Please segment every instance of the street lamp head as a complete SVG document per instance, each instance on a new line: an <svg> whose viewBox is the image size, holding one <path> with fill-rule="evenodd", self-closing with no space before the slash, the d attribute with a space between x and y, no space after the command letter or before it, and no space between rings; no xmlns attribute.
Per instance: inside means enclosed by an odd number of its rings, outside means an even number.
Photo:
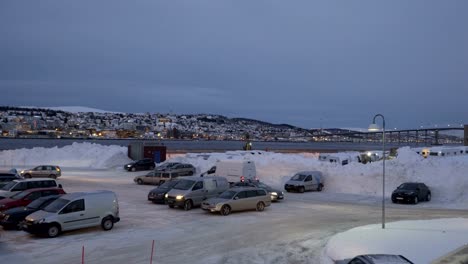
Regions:
<svg viewBox="0 0 468 264"><path fill-rule="evenodd" d="M381 130L380 126L374 123L373 123L369 125L368 131L379 131Z"/></svg>

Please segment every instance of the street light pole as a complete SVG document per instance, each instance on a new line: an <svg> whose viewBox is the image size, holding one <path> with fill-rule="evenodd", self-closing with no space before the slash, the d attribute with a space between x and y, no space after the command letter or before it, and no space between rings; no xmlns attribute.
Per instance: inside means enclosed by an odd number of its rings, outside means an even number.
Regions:
<svg viewBox="0 0 468 264"><path fill-rule="evenodd" d="M375 123L377 117L381 117L383 122L382 131L382 143L383 155L382 153L383 161L383 167L382 188L382 229L385 229L385 119L383 115L381 114L376 114L373 119L373 123L369 126L369 131L374 131L379 130L377 125Z"/></svg>

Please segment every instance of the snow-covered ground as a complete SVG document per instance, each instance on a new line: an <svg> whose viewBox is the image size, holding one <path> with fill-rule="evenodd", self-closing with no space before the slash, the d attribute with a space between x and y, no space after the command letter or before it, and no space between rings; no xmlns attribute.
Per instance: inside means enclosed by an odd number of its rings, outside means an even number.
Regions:
<svg viewBox="0 0 468 264"><path fill-rule="evenodd" d="M152 240L155 240L155 263L320 263L323 250L329 238L338 233L360 226L380 223L381 180L382 162L364 164L354 163L344 166L317 161L318 154L283 154L257 151L177 155L171 157L171 161L181 161L193 163L199 172L204 172L220 159L250 159L255 161L259 178L263 181L279 188L294 173L301 170L322 170L325 175L325 188L323 192L287 193L284 201L274 204L263 212L246 212L234 213L227 217L206 213L199 209L188 211L170 209L163 205L154 205L146 200L147 192L155 186L141 186L133 183L133 177L147 172L125 172L121 166L128 161L126 147L112 146L108 147L95 144L83 143L61 148L35 148L0 152L0 167L24 169L41 164L56 164L62 166L63 174L60 180L67 192L107 189L116 192L119 198L122 221L116 224L113 230L106 232L98 228L68 232L55 239L36 238L20 231L0 231L0 256L3 263L78 263L81 259L81 247L85 247L85 263L149 263ZM416 205L388 204L387 215L388 227L392 221L468 217L468 212L464 210L449 210L445 208L468 208L464 173L467 169L468 156L424 159L407 148L399 149L399 157L387 162L387 199L391 190L404 181L423 181L432 189L433 201Z"/></svg>

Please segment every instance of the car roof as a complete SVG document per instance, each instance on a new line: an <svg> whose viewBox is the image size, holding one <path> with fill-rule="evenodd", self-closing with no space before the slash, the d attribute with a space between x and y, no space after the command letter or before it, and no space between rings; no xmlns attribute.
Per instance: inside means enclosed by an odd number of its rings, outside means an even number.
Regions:
<svg viewBox="0 0 468 264"><path fill-rule="evenodd" d="M297 174L322 174L322 172L320 171L301 171L299 172L295 173Z"/></svg>
<svg viewBox="0 0 468 264"><path fill-rule="evenodd" d="M111 191L105 190L100 190L96 191L86 192L81 192L69 193L62 196L59 198L70 200L74 200L83 197L91 195L106 194L111 194L115 195L115 193Z"/></svg>
<svg viewBox="0 0 468 264"><path fill-rule="evenodd" d="M243 186L235 186L237 187L233 187L228 190L238 191L253 190L265 190L262 188L255 187Z"/></svg>
<svg viewBox="0 0 468 264"><path fill-rule="evenodd" d="M13 181L18 182L27 182L42 181L44 180L49 181L56 181L55 179L47 178L29 178L27 179L18 179Z"/></svg>
<svg viewBox="0 0 468 264"><path fill-rule="evenodd" d="M53 190L58 190L63 188L55 187L47 187L45 188L36 188L28 189L21 192L29 192L29 193L38 191Z"/></svg>
<svg viewBox="0 0 468 264"><path fill-rule="evenodd" d="M378 264L400 264L404 263L408 264L413 263L404 257L400 255L380 254L370 254L368 255L364 255L358 256L358 257L366 260L373 263Z"/></svg>

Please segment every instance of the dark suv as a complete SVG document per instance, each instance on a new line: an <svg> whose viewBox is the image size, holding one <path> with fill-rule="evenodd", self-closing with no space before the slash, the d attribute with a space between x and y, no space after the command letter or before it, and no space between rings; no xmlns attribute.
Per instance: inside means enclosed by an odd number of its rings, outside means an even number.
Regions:
<svg viewBox="0 0 468 264"><path fill-rule="evenodd" d="M412 182L408 182L400 185L397 189L393 191L391 198L393 203L403 202L407 202L411 203L416 204L420 201L431 201L431 192L427 186L423 183Z"/></svg>
<svg viewBox="0 0 468 264"><path fill-rule="evenodd" d="M13 170L5 171L1 170L3 171L0 171L0 188L7 184L8 183L12 181L17 179L21 179L21 177L14 171Z"/></svg>
<svg viewBox="0 0 468 264"><path fill-rule="evenodd" d="M125 165L124 168L124 169L128 171L147 170L152 170L155 168L155 164L153 160L148 158L140 160L136 161L135 161Z"/></svg>

